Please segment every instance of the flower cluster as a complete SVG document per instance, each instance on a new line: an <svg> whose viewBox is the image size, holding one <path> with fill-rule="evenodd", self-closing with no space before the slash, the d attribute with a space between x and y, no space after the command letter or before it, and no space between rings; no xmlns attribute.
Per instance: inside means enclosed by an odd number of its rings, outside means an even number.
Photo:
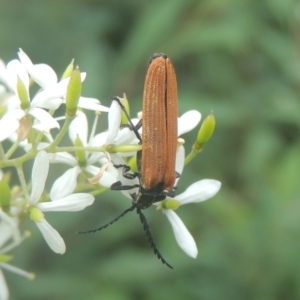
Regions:
<svg viewBox="0 0 300 300"><path fill-rule="evenodd" d="M0 200L0 299L8 299L8 289L1 269L12 270L31 279L33 275L11 266L8 253L13 247L21 245L24 238L19 229L19 220L27 216L33 221L49 246L56 253L63 254L67 249L62 237L54 227L47 222L45 214L49 212L67 211L74 212L93 204L95 195L102 193L113 184L119 181L123 184L134 185L133 189L121 192L128 197L138 189L138 178L129 179L124 176L122 168L115 168L116 165L130 164L130 157L135 157L136 153L142 147L134 133L128 126L121 127L122 112L118 102L112 101L110 108L103 106L98 99L81 97L81 88L86 75L73 65L73 60L67 67L60 80L52 68L45 64L34 64L23 50L19 50L18 59L11 60L6 66L0 59L0 192L2 196ZM192 236L174 210L184 204L201 202L214 196L220 188L221 183L215 180L205 179L192 184L186 191L173 199L169 198L154 204L158 209L163 211L172 226L177 243L185 253L194 258L197 256L197 246ZM195 143L190 154L186 158L182 138L179 139L176 161L176 172L182 174L184 165L190 162L201 150L212 134L214 126L214 119L211 115L203 121ZM185 113L178 120L178 137L196 127L200 121L201 114L194 110ZM59 163L70 167L54 181L48 193L46 181L49 173ZM106 116L100 112L108 112L108 131L96 132L98 117ZM7 168L15 168L21 185L17 188L11 188L9 172L5 172ZM31 180L27 181L23 169L23 163L34 159L31 175ZM89 132L85 109L95 111L94 124ZM56 115L57 110L63 103L65 107L65 116ZM61 141L68 139L67 134L71 143L66 147L59 146ZM22 155L16 158L16 151L20 146L23 150ZM12 143L6 150L2 142L8 140ZM138 119L131 119L132 124L137 124ZM125 104L127 99L119 99Z"/></svg>

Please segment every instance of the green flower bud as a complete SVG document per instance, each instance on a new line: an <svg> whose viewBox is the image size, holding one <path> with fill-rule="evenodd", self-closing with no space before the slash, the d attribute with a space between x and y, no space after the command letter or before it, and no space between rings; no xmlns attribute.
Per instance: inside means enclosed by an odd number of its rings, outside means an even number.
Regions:
<svg viewBox="0 0 300 300"><path fill-rule="evenodd" d="M29 212L30 216L30 218L34 221L39 223L40 222L44 219L44 215L42 211L35 207L32 207Z"/></svg>
<svg viewBox="0 0 300 300"><path fill-rule="evenodd" d="M0 262L5 263L7 263L11 261L13 257L14 256L4 254L0 254Z"/></svg>
<svg viewBox="0 0 300 300"><path fill-rule="evenodd" d="M105 151L109 153L114 153L121 152L123 153L134 152L142 150L142 145L136 144L121 145L107 144L109 145L105 145Z"/></svg>
<svg viewBox="0 0 300 300"><path fill-rule="evenodd" d="M123 95L122 103L128 115L129 117L130 115L130 108L128 100L125 93ZM123 111L122 110L121 119L121 125L128 124L128 119Z"/></svg>
<svg viewBox="0 0 300 300"><path fill-rule="evenodd" d="M26 87L20 78L18 76L17 83L17 91L19 98L21 102L21 108L25 110L25 109L29 108L30 104L30 101L27 89Z"/></svg>
<svg viewBox="0 0 300 300"><path fill-rule="evenodd" d="M81 94L82 86L80 72L79 68L76 68L72 73L70 79L67 89L66 98L66 114L71 117L75 116L77 109L78 102Z"/></svg>
<svg viewBox="0 0 300 300"><path fill-rule="evenodd" d="M171 199L167 199L163 201L162 200L161 207L163 209L169 209L176 210L180 205L180 204L177 200Z"/></svg>
<svg viewBox="0 0 300 300"><path fill-rule="evenodd" d="M74 68L74 59L72 59L71 63L68 65L61 78L62 79L63 79L67 78L71 76Z"/></svg>
<svg viewBox="0 0 300 300"><path fill-rule="evenodd" d="M0 182L0 205L2 209L4 212L8 212L10 208L11 196L11 191L9 186L8 183L3 180L1 181Z"/></svg>
<svg viewBox="0 0 300 300"><path fill-rule="evenodd" d="M201 127L198 133L197 140L194 145L195 150L201 150L206 142L210 139L214 131L215 127L215 119L212 111L209 116L207 116L203 122Z"/></svg>
<svg viewBox="0 0 300 300"><path fill-rule="evenodd" d="M80 167L85 167L86 165L86 158L85 151L81 150L77 150L79 151L76 151L77 160ZM80 147L84 146L81 140L77 134L76 140L75 138L74 144L76 147Z"/></svg>
<svg viewBox="0 0 300 300"><path fill-rule="evenodd" d="M137 170L137 161L136 156L133 156L127 163L127 164L130 168L132 172L136 172Z"/></svg>

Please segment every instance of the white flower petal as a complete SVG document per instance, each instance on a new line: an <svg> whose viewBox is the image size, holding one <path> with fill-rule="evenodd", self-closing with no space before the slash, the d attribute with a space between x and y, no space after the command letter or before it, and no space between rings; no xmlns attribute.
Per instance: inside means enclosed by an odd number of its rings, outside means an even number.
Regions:
<svg viewBox="0 0 300 300"><path fill-rule="evenodd" d="M38 227L49 246L55 253L64 254L66 250L66 247L64 241L58 232L44 219L40 222L36 222L37 227Z"/></svg>
<svg viewBox="0 0 300 300"><path fill-rule="evenodd" d="M108 188L114 183L117 181L117 177L114 173L110 172L104 171L102 175L98 181L98 183L104 187L108 187ZM90 165L86 167L85 170L94 176L97 176L100 172L100 168Z"/></svg>
<svg viewBox="0 0 300 300"><path fill-rule="evenodd" d="M69 77L62 80L55 85L53 86L51 86L45 89L36 95L31 102L33 106L37 106L37 103L56 98L60 98L64 96L65 96L67 89L68 84L70 79L70 77Z"/></svg>
<svg viewBox="0 0 300 300"><path fill-rule="evenodd" d="M44 89L51 86L55 85L57 82L57 76L55 72L49 65L45 64L35 64L32 70L28 71L33 80Z"/></svg>
<svg viewBox="0 0 300 300"><path fill-rule="evenodd" d="M176 162L175 169L177 173L181 176L184 168L185 152L184 146L182 145L179 147L178 147L176 155ZM180 178L181 177L177 178L175 182L175 186L177 186L178 182Z"/></svg>
<svg viewBox="0 0 300 300"><path fill-rule="evenodd" d="M31 102L31 107L38 107L47 109L51 110L55 110L59 108L59 107L63 102L63 98L54 98L52 99L40 99L40 101Z"/></svg>
<svg viewBox="0 0 300 300"><path fill-rule="evenodd" d="M110 111L109 110L109 108L105 106L101 105L99 100L94 98L81 97L79 98L78 107L84 108L90 110L106 112Z"/></svg>
<svg viewBox="0 0 300 300"><path fill-rule="evenodd" d="M12 237L12 233L13 233L11 226L10 226L6 223L5 222L1 222L0 227L0 231L1 235L0 236L0 248Z"/></svg>
<svg viewBox="0 0 300 300"><path fill-rule="evenodd" d="M7 243L9 239L13 239L14 243L19 244L21 241L21 234L18 227L18 219L13 217L9 216L0 209L0 217L1 221L0 226L0 249Z"/></svg>
<svg viewBox="0 0 300 300"><path fill-rule="evenodd" d="M31 108L28 113L34 117L38 122L39 123L33 126L33 127L43 132L49 133L50 129L55 128L60 128L60 126L58 122L47 112L44 109L35 107L37 108Z"/></svg>
<svg viewBox="0 0 300 300"><path fill-rule="evenodd" d="M0 82L1 82L6 86L10 88L12 91L14 87L10 86L10 80L9 73L6 68L5 63L0 58Z"/></svg>
<svg viewBox="0 0 300 300"><path fill-rule="evenodd" d="M30 197L30 203L32 204L36 204L39 200L44 190L45 184L47 177L49 169L49 162L48 155L45 151L41 150L37 155L34 162L32 172L32 189Z"/></svg>
<svg viewBox="0 0 300 300"><path fill-rule="evenodd" d="M128 144L138 144L139 142L139 141L134 131L127 127L125 127L118 131L118 132L117 136L114 138L113 143L117 145Z"/></svg>
<svg viewBox="0 0 300 300"><path fill-rule="evenodd" d="M7 73L10 86L15 92L17 95L17 79L19 78L23 83L27 91L28 97L29 99L29 77L27 72L25 68L20 62L20 61L15 59L15 60L10 61L7 65Z"/></svg>
<svg viewBox="0 0 300 300"><path fill-rule="evenodd" d="M164 212L166 215L168 219L171 224L176 240L181 249L188 255L193 258L196 258L198 253L197 247L193 237L187 229L182 221L173 210L165 210Z"/></svg>
<svg viewBox="0 0 300 300"><path fill-rule="evenodd" d="M56 84L57 80L57 78L56 74L53 69L49 66L45 64L33 64L30 59L25 52L21 49L19 49L19 51L18 55L21 62L25 67L27 71L35 82L41 86L43 88Z"/></svg>
<svg viewBox="0 0 300 300"><path fill-rule="evenodd" d="M51 189L50 193L50 197L52 201L56 201L56 200L64 197L72 193L76 187L77 183L77 177L78 175L81 171L80 167L76 166L68 170L61 176L57 179L55 181Z"/></svg>
<svg viewBox="0 0 300 300"><path fill-rule="evenodd" d="M77 136L78 135L85 147L86 143L87 145L88 131L88 124L86 114L81 111L78 110L76 114L76 116L71 123L69 129L69 136L72 142L74 143Z"/></svg>
<svg viewBox="0 0 300 300"><path fill-rule="evenodd" d="M49 153L48 155L51 163L63 163L71 166L75 166L77 165L77 161L76 158L69 153L65 152L61 152L57 153Z"/></svg>
<svg viewBox="0 0 300 300"><path fill-rule="evenodd" d="M187 188L186 191L179 195L175 197L176 200L180 202L181 205L191 203L196 203L204 201L214 196L219 190L221 186L221 182L220 182L216 180L209 179L205 179L194 183Z"/></svg>
<svg viewBox="0 0 300 300"><path fill-rule="evenodd" d="M8 300L9 298L9 290L3 273L0 267L0 299L3 300Z"/></svg>
<svg viewBox="0 0 300 300"><path fill-rule="evenodd" d="M29 279L32 279L33 275L34 276L33 274L19 268L9 264L4 263L0 263L0 268L5 269L8 271L12 272L18 275L25 277ZM2 299L1 297L0 299Z"/></svg>
<svg viewBox="0 0 300 300"><path fill-rule="evenodd" d="M23 110L19 109L14 109L16 110L10 111L4 115L0 121L0 142L8 138L14 133L16 132L20 125L19 122L20 119L25 116L25 112Z"/></svg>
<svg viewBox="0 0 300 300"><path fill-rule="evenodd" d="M11 111L17 109L21 109L20 106L21 106L21 102L18 96L14 94L10 94L6 100L7 111L6 114Z"/></svg>
<svg viewBox="0 0 300 300"><path fill-rule="evenodd" d="M94 196L91 195L86 193L75 193L77 194L72 194L65 197L61 199L55 201L38 203L36 206L42 211L46 212L49 211L67 211L71 212L83 210L86 207L90 205L94 202Z"/></svg>
<svg viewBox="0 0 300 300"><path fill-rule="evenodd" d="M90 146L94 147L98 147L102 146L106 143L108 132L101 132L103 133L97 134L95 135L90 143Z"/></svg>
<svg viewBox="0 0 300 300"><path fill-rule="evenodd" d="M70 77L69 77L62 80L56 84L52 86L48 87L39 93L32 99L31 104L32 107L42 107L40 103L45 103L49 100L56 98L61 98L65 96L66 95L67 87L69 83ZM86 73L81 73L81 82L82 80L82 83L86 76Z"/></svg>
<svg viewBox="0 0 300 300"><path fill-rule="evenodd" d="M190 131L196 127L200 121L201 119L201 113L195 110L192 110L185 113L179 118L178 119L178 136L180 136L185 133Z"/></svg>
<svg viewBox="0 0 300 300"><path fill-rule="evenodd" d="M122 111L120 106L118 102L113 100L108 114L108 134L106 143L108 144L112 143L115 138L117 135L119 130L121 119L121 113Z"/></svg>
<svg viewBox="0 0 300 300"><path fill-rule="evenodd" d="M93 152L87 160L87 165L92 165L99 161L103 158L107 158L107 154L106 154L102 152Z"/></svg>

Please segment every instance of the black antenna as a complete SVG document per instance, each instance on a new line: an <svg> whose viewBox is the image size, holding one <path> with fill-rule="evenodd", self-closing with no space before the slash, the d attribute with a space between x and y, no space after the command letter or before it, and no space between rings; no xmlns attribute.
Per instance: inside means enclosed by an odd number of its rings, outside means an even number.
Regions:
<svg viewBox="0 0 300 300"><path fill-rule="evenodd" d="M106 228L114 223L129 212L134 210L137 207L133 204L130 208L127 209L123 212L117 217L110 222L102 226L101 227L86 231L80 231L76 233L78 234L83 234L94 233L101 230Z"/></svg>
<svg viewBox="0 0 300 300"><path fill-rule="evenodd" d="M135 209L136 209L138 216L139 214L140 220L141 222L149 244L154 253L162 263L167 265L169 268L173 269L173 268L163 257L160 253L156 245L151 233L147 220L145 216L142 212L140 208L138 208L137 203L133 200L133 205L129 208L124 211L117 217L108 223L98 228L93 229L86 231L78 231L77 234L83 234L94 233L101 230L106 228L116 222L125 215L129 212L134 210Z"/></svg>
<svg viewBox="0 0 300 300"><path fill-rule="evenodd" d="M116 96L111 98L111 101L115 101L119 104L127 119L129 123L131 128L140 142L142 141L141 137L138 131L142 124L141 123L141 119L137 126L136 128L131 121L131 120L126 110L126 109L122 103L119 97Z"/></svg>
<svg viewBox="0 0 300 300"><path fill-rule="evenodd" d="M151 233L150 228L148 224L147 220L145 216L142 212L140 208L136 207L137 213L139 215L141 222L143 226L144 231L146 234L147 239L150 246L153 249L154 253L162 263L167 265L169 268L173 269L173 268L163 257L160 253L155 243Z"/></svg>

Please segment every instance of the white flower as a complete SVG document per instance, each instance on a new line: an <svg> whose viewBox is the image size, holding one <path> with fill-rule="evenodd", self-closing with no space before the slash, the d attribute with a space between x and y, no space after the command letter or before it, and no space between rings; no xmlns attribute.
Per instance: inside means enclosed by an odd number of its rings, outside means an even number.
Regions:
<svg viewBox="0 0 300 300"><path fill-rule="evenodd" d="M182 205L190 203L195 203L202 202L214 196L219 190L221 186L221 182L215 180L209 179L205 179L194 183L187 188L185 192L175 197L174 201L176 205ZM166 216L170 222L177 242L181 249L188 255L196 259L198 252L196 244L193 238L189 232L180 218L176 214L173 209L168 209L164 208L164 202L169 200L165 200L157 204L159 209L162 209Z"/></svg>
<svg viewBox="0 0 300 300"><path fill-rule="evenodd" d="M25 68L20 61L15 59L9 62L2 77L5 77L7 83L11 90L16 94L11 98L7 104L8 111L0 121L0 133L1 131L0 141L6 139L18 129L20 125L20 120L28 114L29 115L33 116L35 123L34 121L33 127L42 132L49 133L51 128L59 128L59 124L47 111L42 108L35 106L31 100L30 102L29 89L29 76ZM22 85L24 89L21 97L27 98L28 103L24 106L24 98L23 100L23 104L19 96L19 91L17 87L18 83Z"/></svg>
<svg viewBox="0 0 300 300"><path fill-rule="evenodd" d="M34 275L23 270L13 266L8 263L11 259L11 255L6 254L11 250L20 244L24 239L21 235L19 231L17 218L9 216L0 209L0 300L7 300L9 297L9 290L2 270L7 270L28 278L33 280Z"/></svg>
<svg viewBox="0 0 300 300"><path fill-rule="evenodd" d="M4 64L0 60L0 80L10 88L10 90L14 91L14 95L7 104L7 113L0 121L0 142L14 134L20 126L20 120L28 114L34 117L34 122L33 127L42 132L48 135L52 128L59 128L59 124L46 110L50 109L55 110L64 102L70 78L65 78L58 82L57 76L52 68L45 64L33 64L25 52L20 49L19 54L19 60L16 59L9 62L5 68ZM92 98L80 97L78 106L87 109L99 111L108 111L107 107L100 105L99 100ZM29 91L29 75L41 88L39 92L30 100ZM28 103L24 105L19 96L19 90L17 87L17 82L21 83L24 89L23 93L23 97L28 99ZM81 72L81 80L84 81L86 74Z"/></svg>
<svg viewBox="0 0 300 300"><path fill-rule="evenodd" d="M119 104L116 100L113 100L110 107L108 115L108 131L106 137L106 144L113 144L117 145L128 144L138 144L139 140L135 134L133 130L132 131L129 127L125 127L120 129L120 126L122 110ZM135 155L135 152L132 152L128 153L122 153L122 156L131 156ZM136 119L130 119L134 126L140 120ZM139 132L141 132L140 129Z"/></svg>
<svg viewBox="0 0 300 300"><path fill-rule="evenodd" d="M85 152L85 162L79 162L75 157L70 154L65 152L53 154L49 155L51 159L51 163L65 163L72 167L56 180L50 193L51 197L56 197L57 194L63 195L72 191L73 191L77 184L77 178L80 173L84 171L92 175L96 184L96 182L105 187L110 187L117 179L117 172L111 163L108 159L106 154L102 152L97 152L91 153ZM70 138L74 144L75 140L78 136L84 147L85 146L102 146L105 141L105 135L101 134L94 136L96 121L91 132L90 140L88 142L88 124L86 116L83 112L77 110L77 115L70 125L69 130ZM102 168L94 166L95 162L101 162Z"/></svg>
<svg viewBox="0 0 300 300"><path fill-rule="evenodd" d="M89 194L83 193L71 194L72 190L68 189L68 193L62 192L61 194L57 192L56 193L50 192L51 201L47 202L38 203L43 192L49 168L49 161L48 154L43 150L38 153L35 159L32 172L32 188L30 198L28 205L28 210L32 219L34 220L49 246L54 252L62 254L64 253L66 249L64 241L60 235L46 220L42 212L55 211L76 211L84 209L87 206L92 204L94 200L93 196Z"/></svg>
<svg viewBox="0 0 300 300"><path fill-rule="evenodd" d="M153 203L159 207L157 208L163 210L171 224L177 242L184 252L194 258L197 256L198 252L196 244L193 238L181 220L173 210L181 205L194 202L200 202L208 199L212 197L217 193L221 186L220 181L206 179L192 184L185 192L171 200L175 203L175 208L168 207L166 203L169 203L167 199L158 203ZM135 143L139 142L135 136L133 131L129 130L119 129L121 114L121 108L117 101L113 101L109 114L109 130L107 136L107 143L112 143L116 144L125 140L130 143ZM187 112L178 118L178 136L179 136L191 130L197 126L201 119L201 114L195 110ZM130 179L124 177L122 168L118 168L119 173L118 178L123 186L135 186L135 189L120 191L129 198L131 198L130 194L138 194L138 189L137 187L140 183L138 178ZM177 149L175 169L182 176L185 156L184 147L182 145ZM113 154L112 159L116 165L125 165L125 162L119 154ZM177 178L174 186L177 186L179 178ZM138 130L141 135L142 128ZM132 123L137 124L136 119Z"/></svg>
<svg viewBox="0 0 300 300"><path fill-rule="evenodd" d="M65 78L59 82L57 80L57 76L53 69L49 66L45 64L33 64L30 59L21 48L18 54L21 62L24 66L31 77L43 90L42 92L38 93L32 101L37 106L46 108L51 109L57 109L61 103L63 103L65 99L64 97L66 93L67 87L69 82L69 78ZM94 98L80 97L79 101L78 106L79 107L91 110L108 112L106 111L110 110L107 107L100 105L100 101ZM82 83L86 77L86 73L81 73L81 77Z"/></svg>
<svg viewBox="0 0 300 300"><path fill-rule="evenodd" d="M127 144L137 144L140 142L133 130L128 127L120 129L121 116L122 110L118 102L115 100L113 100L108 115L108 131L105 136L106 136L106 144L114 144L118 145ZM197 126L201 119L201 113L195 110L192 110L187 112L178 118L178 136L179 136L191 130ZM177 173L182 174L184 163L184 147L180 146L177 151L176 160L176 164L175 169ZM138 178L128 179L123 176L123 168L118 168L118 179L122 184L127 186L132 185L138 185L139 183ZM132 156L136 154L135 152L129 152L127 153L121 153L111 154L112 161L116 165L124 165L126 164L122 157ZM138 189L135 188L128 191L121 191L126 197L131 199L130 193L137 193ZM139 119L131 119L131 123L135 126L139 121ZM138 131L142 137L142 126ZM180 178L176 178L175 187L179 179Z"/></svg>
<svg viewBox="0 0 300 300"><path fill-rule="evenodd" d="M127 144L137 144L140 142L133 130L128 127L120 128L121 116L122 110L118 102L115 100L113 100L108 115L108 130L106 140L106 144L114 144L118 145ZM178 118L178 136L190 131L196 127L201 119L201 113L195 110L191 110L183 114L182 116ZM130 120L131 122L135 127L140 120L135 118ZM122 153L122 156L132 156L136 153ZM142 138L142 126L138 131ZM118 99L122 100L121 98Z"/></svg>

